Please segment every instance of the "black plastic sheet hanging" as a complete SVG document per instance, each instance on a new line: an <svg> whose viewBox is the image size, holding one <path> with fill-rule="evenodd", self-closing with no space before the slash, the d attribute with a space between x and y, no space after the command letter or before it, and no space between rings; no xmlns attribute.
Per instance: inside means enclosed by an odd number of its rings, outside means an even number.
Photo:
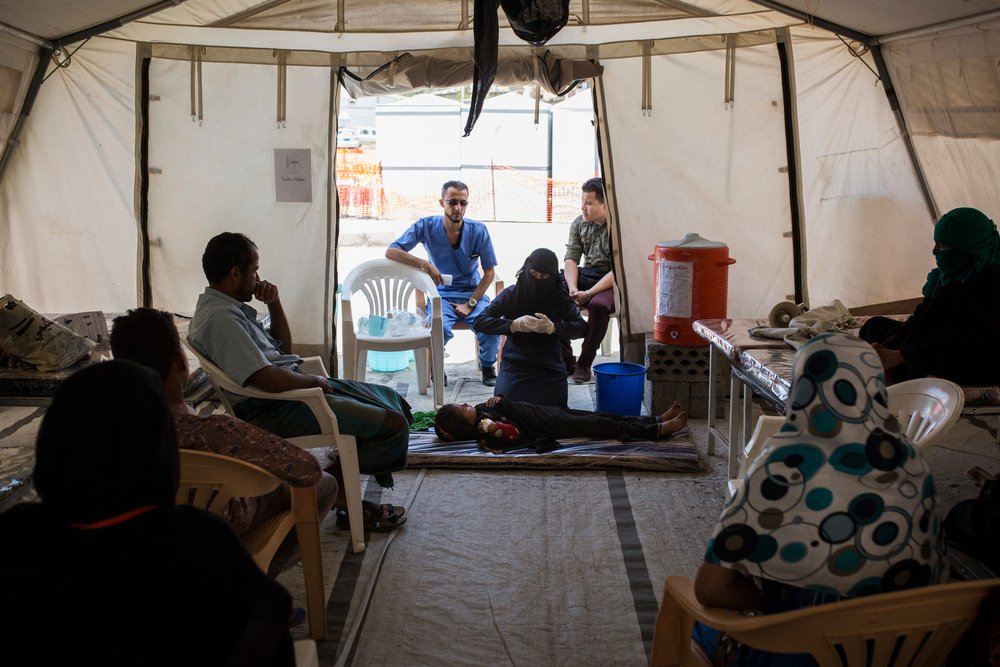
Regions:
<svg viewBox="0 0 1000 667"><path fill-rule="evenodd" d="M569 0L475 0L473 25L474 33L474 70L471 103L464 136L469 136L480 114L487 95L497 73L499 34L498 8L502 7L514 32L518 37L534 46L542 46L565 26L569 16Z"/></svg>

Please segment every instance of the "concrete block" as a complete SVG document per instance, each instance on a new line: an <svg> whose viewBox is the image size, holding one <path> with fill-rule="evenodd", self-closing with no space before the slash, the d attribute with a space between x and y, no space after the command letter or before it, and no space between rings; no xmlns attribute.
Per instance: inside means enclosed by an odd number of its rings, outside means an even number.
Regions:
<svg viewBox="0 0 1000 667"><path fill-rule="evenodd" d="M709 367L709 347L678 346L660 343L655 340L652 333L646 333L646 347L645 364L647 368L647 379L654 381L682 381L690 383L700 382L707 383L711 369Z"/></svg>
<svg viewBox="0 0 1000 667"><path fill-rule="evenodd" d="M663 382L653 382L647 379L645 383L643 401L649 415L656 415L661 414L670 408L674 401L678 402L691 419L706 419L708 415L708 400L707 383ZM720 392L716 405L716 418L724 418L725 412L723 399Z"/></svg>

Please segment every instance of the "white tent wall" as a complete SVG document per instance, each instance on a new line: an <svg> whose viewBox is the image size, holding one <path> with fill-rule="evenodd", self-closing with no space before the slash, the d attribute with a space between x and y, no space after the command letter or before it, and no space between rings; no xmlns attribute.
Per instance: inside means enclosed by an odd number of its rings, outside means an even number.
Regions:
<svg viewBox="0 0 1000 667"><path fill-rule="evenodd" d="M918 297L928 271L934 266L931 235L933 222L920 191L918 180L882 85L876 85L876 76L837 39L821 31L802 28L793 42L799 119L799 136L806 228L808 281L811 306L820 306L839 298L847 307Z"/></svg>
<svg viewBox="0 0 1000 667"><path fill-rule="evenodd" d="M955 207L968 206L979 208L995 220L1000 216L1000 101L1000 20L887 44L884 51L918 157L923 167L940 215Z"/></svg>
<svg viewBox="0 0 1000 667"><path fill-rule="evenodd" d="M115 313L136 306L136 265L137 231L134 215L135 141L135 44L95 37L76 53L69 67L55 71L41 88L31 115L27 118L21 136L21 146L13 152L0 187L0 286L25 301L36 310L53 313L97 309Z"/></svg>
<svg viewBox="0 0 1000 667"><path fill-rule="evenodd" d="M201 266L201 254L209 238L223 231L245 232L257 245L261 255L260 277L279 286L283 307L294 328L296 347L317 355L329 338L323 273L328 263L327 195L331 71L321 67L287 67L287 123L279 130L276 120L277 66L203 63L204 123L191 122L191 63L153 58L150 68L150 94L161 98L150 103L149 168L163 170L149 175L149 222L151 283L154 307L176 312L192 312L206 282ZM312 202L306 203L276 202L274 149L309 149L311 153Z"/></svg>
<svg viewBox="0 0 1000 667"><path fill-rule="evenodd" d="M709 239L727 243L737 263L729 267L729 317L757 317L793 292L792 241L781 235L790 229L788 175L778 170L786 165L780 68L775 44L736 50L735 106L725 109L725 51L713 51L651 58L652 116L641 114L641 59L603 61L616 200L620 217L623 263L632 335L653 331L653 264L647 260L658 242L681 238L690 231Z"/></svg>

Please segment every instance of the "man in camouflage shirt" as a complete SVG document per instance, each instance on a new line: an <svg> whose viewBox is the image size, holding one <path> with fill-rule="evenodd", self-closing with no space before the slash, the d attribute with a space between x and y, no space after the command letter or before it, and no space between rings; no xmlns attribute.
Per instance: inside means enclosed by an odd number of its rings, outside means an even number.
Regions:
<svg viewBox="0 0 1000 667"><path fill-rule="evenodd" d="M573 379L577 384L588 382L592 377L591 367L598 348L606 333L611 314L615 312L608 220L602 178L592 178L582 185L582 213L571 225L564 263L563 284L579 308L588 310L589 332L583 342L579 360L575 359L568 339L561 341L567 374L573 374ZM585 266L580 266L581 256L586 256Z"/></svg>

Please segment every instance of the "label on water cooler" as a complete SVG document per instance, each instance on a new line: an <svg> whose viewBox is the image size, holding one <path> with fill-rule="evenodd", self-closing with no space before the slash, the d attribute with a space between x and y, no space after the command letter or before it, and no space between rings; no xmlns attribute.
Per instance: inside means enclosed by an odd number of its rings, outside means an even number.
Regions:
<svg viewBox="0 0 1000 667"><path fill-rule="evenodd" d="M688 318L692 317L693 277L693 263L659 260L657 264L659 293L657 297L657 304L656 315L662 317Z"/></svg>

